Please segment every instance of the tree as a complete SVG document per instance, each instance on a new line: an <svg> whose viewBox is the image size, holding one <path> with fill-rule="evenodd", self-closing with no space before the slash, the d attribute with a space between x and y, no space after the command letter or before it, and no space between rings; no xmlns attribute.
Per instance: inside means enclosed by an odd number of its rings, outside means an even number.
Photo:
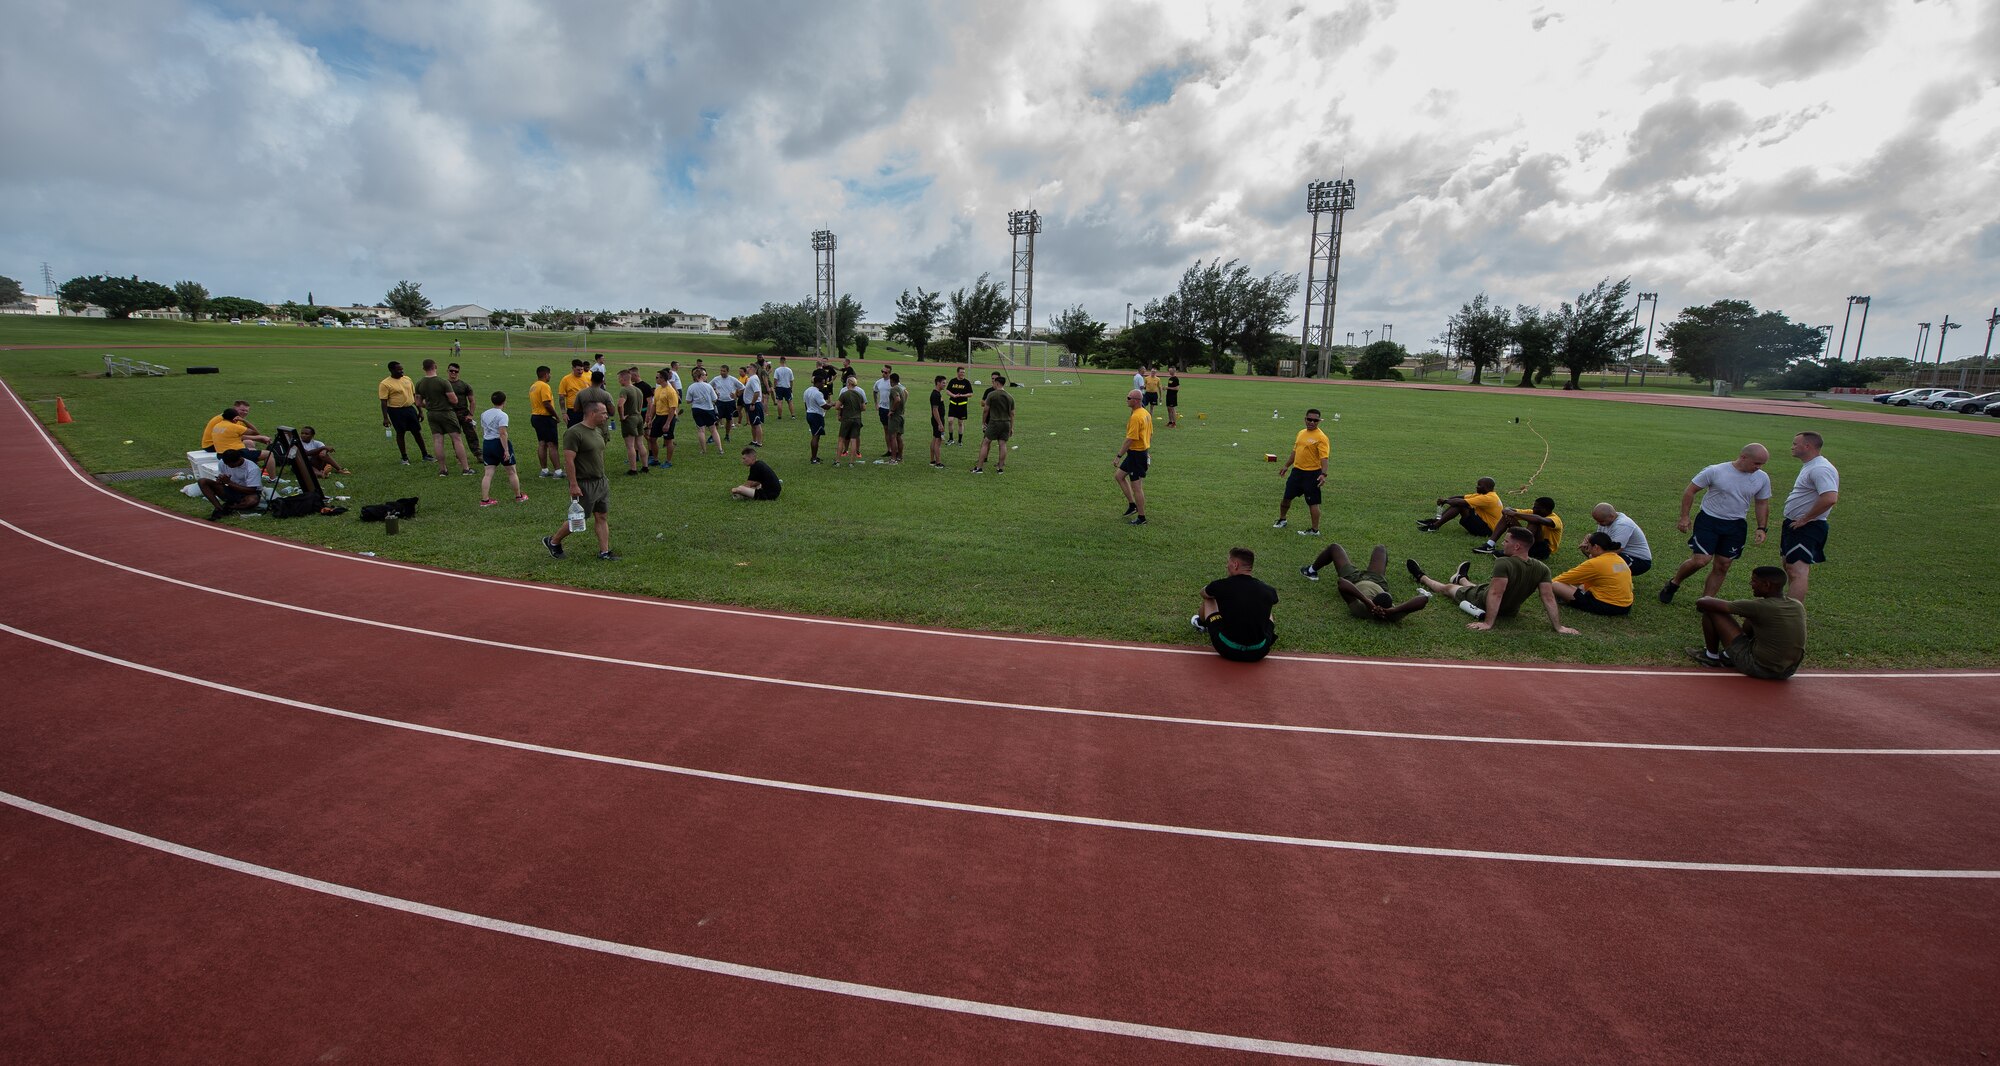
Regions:
<svg viewBox="0 0 2000 1066"><path fill-rule="evenodd" d="M1510 334L1516 346L1515 358L1522 372L1516 387L1533 388L1538 381L1545 380L1558 364L1557 350L1562 334L1562 321L1559 314L1545 313L1540 308L1523 304L1516 307Z"/></svg>
<svg viewBox="0 0 2000 1066"><path fill-rule="evenodd" d="M943 300L939 293L926 291L918 286L913 297L910 290L904 290L897 300L897 315L885 333L891 339L901 339L911 346L919 362L922 362L941 313Z"/></svg>
<svg viewBox="0 0 2000 1066"><path fill-rule="evenodd" d="M861 333L855 333L853 340L857 359L864 359L870 342L869 335Z"/></svg>
<svg viewBox="0 0 2000 1066"><path fill-rule="evenodd" d="M1078 361L1079 366L1101 342L1108 324L1096 321L1078 304L1060 313L1053 318L1053 335Z"/></svg>
<svg viewBox="0 0 2000 1066"><path fill-rule="evenodd" d="M1629 277L1613 283L1606 277L1590 290L1579 295L1574 303L1564 302L1560 312L1562 328L1557 348L1557 362L1570 372L1569 389L1579 389L1581 374L1606 368L1634 347L1641 332L1625 306L1631 292Z"/></svg>
<svg viewBox="0 0 2000 1066"><path fill-rule="evenodd" d="M427 321L432 310L431 302L421 291L421 284L407 280L401 280L386 293L383 303L414 325L422 325Z"/></svg>
<svg viewBox="0 0 2000 1066"><path fill-rule="evenodd" d="M207 304L213 314L220 317L250 319L265 317L271 313L270 308L261 302L233 296L213 297Z"/></svg>
<svg viewBox="0 0 2000 1066"><path fill-rule="evenodd" d="M199 283L189 280L182 280L172 287L176 304L188 317L190 321L198 320L203 311L210 304L210 297L207 289Z"/></svg>
<svg viewBox="0 0 2000 1066"><path fill-rule="evenodd" d="M1146 337L1158 339L1140 352L1145 361L1157 363L1163 357L1183 373L1203 351L1197 316L1193 307L1177 293L1149 302L1143 312L1146 324L1158 323L1161 328L1156 331L1148 329ZM1211 370L1216 373L1234 373L1233 360L1225 360L1221 365L1211 364Z"/></svg>
<svg viewBox="0 0 2000 1066"><path fill-rule="evenodd" d="M1299 288L1297 274L1274 273L1263 278L1250 280L1240 293L1240 315L1238 331L1234 339L1236 349L1249 363L1253 374L1274 375L1281 356L1289 354L1295 361L1304 359L1299 344L1280 331L1295 317L1288 309Z"/></svg>
<svg viewBox="0 0 2000 1066"><path fill-rule="evenodd" d="M1685 308L1661 332L1660 345L1673 353L1668 365L1698 381L1723 380L1738 388L1750 378L1774 374L1796 360L1816 358L1824 341L1816 329L1789 321L1780 311L1759 312L1745 300L1720 300L1706 306Z"/></svg>
<svg viewBox="0 0 2000 1066"><path fill-rule="evenodd" d="M0 306L12 305L22 301L24 293L23 288L20 282L10 277L0 276Z"/></svg>
<svg viewBox="0 0 2000 1066"><path fill-rule="evenodd" d="M1506 309L1495 304L1482 291L1471 301L1462 305L1461 310L1451 318L1459 358L1473 364L1471 384L1480 385L1484 368L1501 362L1511 337L1511 315Z"/></svg>
<svg viewBox="0 0 2000 1066"><path fill-rule="evenodd" d="M589 328L593 331L599 328L606 328L615 324L614 316L606 311L600 311L591 316Z"/></svg>
<svg viewBox="0 0 2000 1066"><path fill-rule="evenodd" d="M1403 346L1392 341L1377 341L1370 344L1364 349L1352 368L1351 375L1355 380L1402 380L1403 376L1398 366L1407 356L1407 351Z"/></svg>
<svg viewBox="0 0 2000 1066"><path fill-rule="evenodd" d="M175 292L164 285L131 277L83 276L70 279L59 288L58 293L62 299L75 303L94 304L103 308L111 319L127 319L133 311L171 306L175 301Z"/></svg>
<svg viewBox="0 0 2000 1066"><path fill-rule="evenodd" d="M812 350L817 340L817 326L812 299L793 304L765 302L758 312L737 319L738 325L733 331L737 338L748 343L768 343L770 353L782 356L798 356Z"/></svg>
<svg viewBox="0 0 2000 1066"><path fill-rule="evenodd" d="M864 312L862 305L850 294L842 294L835 305L835 332L834 345L836 352L843 350L855 341L858 335L858 326Z"/></svg>
<svg viewBox="0 0 2000 1066"><path fill-rule="evenodd" d="M1012 315L1014 302L983 272L970 289L962 288L948 296L949 313L947 327L956 342L957 351L964 352L973 337L998 337Z"/></svg>

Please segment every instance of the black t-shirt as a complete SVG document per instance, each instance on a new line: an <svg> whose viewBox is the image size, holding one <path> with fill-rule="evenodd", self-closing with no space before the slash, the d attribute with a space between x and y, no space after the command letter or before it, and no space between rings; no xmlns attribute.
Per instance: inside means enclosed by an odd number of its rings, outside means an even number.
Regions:
<svg viewBox="0 0 2000 1066"><path fill-rule="evenodd" d="M817 367L813 369L811 376L812 383L821 389L823 393L830 390L834 377L832 367Z"/></svg>
<svg viewBox="0 0 2000 1066"><path fill-rule="evenodd" d="M1204 594L1216 602L1222 620L1215 625L1223 635L1236 644L1253 647L1262 644L1274 636L1274 626L1271 620L1271 611L1278 601L1278 594L1271 586L1247 574L1226 576L1211 582L1204 588Z"/></svg>
<svg viewBox="0 0 2000 1066"><path fill-rule="evenodd" d="M1177 375L1170 374L1166 382L1166 389L1171 393L1177 391L1180 383Z"/></svg>
<svg viewBox="0 0 2000 1066"><path fill-rule="evenodd" d="M934 388L930 394L929 405L933 413L937 415L942 416L944 409L943 391Z"/></svg>
<svg viewBox="0 0 2000 1066"><path fill-rule="evenodd" d="M968 402L973 386L970 380L961 378L953 378L947 384L947 389L950 394L951 402L954 406L964 407Z"/></svg>
<svg viewBox="0 0 2000 1066"><path fill-rule="evenodd" d="M763 490L768 491L776 489L780 483L775 471L763 459L758 459L750 466L747 480L756 482Z"/></svg>
<svg viewBox="0 0 2000 1066"><path fill-rule="evenodd" d="M641 378L635 380L634 383L644 396L645 406L641 410L650 411L655 390L654 384Z"/></svg>

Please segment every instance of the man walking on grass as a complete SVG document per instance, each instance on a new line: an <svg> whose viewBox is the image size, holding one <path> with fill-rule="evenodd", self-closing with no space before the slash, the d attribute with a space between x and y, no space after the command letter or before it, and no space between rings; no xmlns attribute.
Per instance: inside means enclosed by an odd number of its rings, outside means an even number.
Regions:
<svg viewBox="0 0 2000 1066"><path fill-rule="evenodd" d="M567 431L563 442L564 464L571 500L578 503L591 518L599 548L598 559L614 562L618 557L610 550L610 533L608 525L608 481L604 464L607 441L604 428L609 418L608 405L601 400L578 400L583 412L581 422ZM542 538L542 544L554 558L564 558L563 542L571 534L566 521L553 535Z"/></svg>
<svg viewBox="0 0 2000 1066"><path fill-rule="evenodd" d="M1144 405L1144 394L1136 389L1128 392L1126 399L1130 411L1121 447L1115 454L1119 461L1115 466L1114 477L1128 504L1125 514L1133 526L1147 523L1143 482L1148 473L1150 448L1153 429L1150 411Z"/></svg>
<svg viewBox="0 0 2000 1066"><path fill-rule="evenodd" d="M698 455L705 455L708 441L713 437L720 455L723 448L717 422L719 418L715 389L706 379L706 370L698 366L691 370L691 380L686 393L686 401L697 429Z"/></svg>
<svg viewBox="0 0 2000 1066"><path fill-rule="evenodd" d="M1790 454L1804 463L1784 504L1781 537L1781 559L1788 578L1787 597L1802 603L1807 594L1810 568L1824 561L1830 514L1839 497L1839 472L1821 453L1823 440L1819 433L1808 431L1795 435Z"/></svg>
<svg viewBox="0 0 2000 1066"><path fill-rule="evenodd" d="M1303 495L1308 505L1311 522L1310 529L1298 531L1301 535L1320 536L1322 490L1327 476L1330 456L1330 440L1321 428L1321 412L1310 408L1304 415L1305 426L1295 436L1293 450L1279 471L1286 481L1278 518L1272 528L1284 529L1287 525L1287 515L1293 499Z"/></svg>
<svg viewBox="0 0 2000 1066"><path fill-rule="evenodd" d="M1755 543L1761 546L1766 541L1771 487L1768 475L1762 468L1770 456L1763 444L1746 444L1735 460L1706 467L1693 478L1683 493L1677 529L1691 534L1688 543L1692 553L1657 594L1661 604L1671 603L1681 583L1712 562L1713 566L1704 583L1703 596L1713 596L1722 588L1732 562L1740 556L1748 539L1744 511L1753 509L1756 518ZM1702 496L1699 514L1690 523L1690 511L1698 494Z"/></svg>

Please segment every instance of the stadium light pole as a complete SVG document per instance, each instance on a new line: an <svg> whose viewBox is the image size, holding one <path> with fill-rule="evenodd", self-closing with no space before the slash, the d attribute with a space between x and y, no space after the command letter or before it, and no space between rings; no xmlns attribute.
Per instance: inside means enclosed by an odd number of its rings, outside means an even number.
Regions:
<svg viewBox="0 0 2000 1066"><path fill-rule="evenodd" d="M1862 296L1848 296L1847 301L1847 306L1842 325L1840 347L1836 357L1845 360L1845 342L1855 303L1864 304L1864 318L1866 305L1870 298Z"/></svg>
<svg viewBox="0 0 2000 1066"><path fill-rule="evenodd" d="M1980 387L1984 389L1987 360L1990 355L1996 326L2000 326L2000 307L1995 307L1992 313L1986 321L1989 327L1985 345L1979 363L1979 373Z"/></svg>
<svg viewBox="0 0 2000 1066"><path fill-rule="evenodd" d="M1385 342L1389 342L1392 336L1393 324L1385 323L1382 328L1382 333Z"/></svg>
<svg viewBox="0 0 2000 1066"><path fill-rule="evenodd" d="M1833 328L1830 324L1813 327L1823 334L1821 362L1824 362L1831 347L1832 330Z"/></svg>
<svg viewBox="0 0 2000 1066"><path fill-rule="evenodd" d="M1912 359L1912 385L1918 384L1921 377L1921 366L1922 352L1926 349L1931 323L1920 321L1916 344Z"/></svg>
<svg viewBox="0 0 2000 1066"><path fill-rule="evenodd" d="M1317 351L1316 376L1326 376L1329 350L1332 343L1340 252L1345 213L1354 207L1354 181L1350 179L1310 181L1307 187L1308 212L1312 219L1305 310L1302 324L1300 376L1304 375L1303 363L1308 349ZM1330 224L1322 231L1321 215L1331 215ZM1314 323L1315 302L1319 307L1318 323Z"/></svg>
<svg viewBox="0 0 2000 1066"><path fill-rule="evenodd" d="M1133 303L1128 301L1126 305L1125 328L1128 332L1132 325Z"/></svg>
<svg viewBox="0 0 2000 1066"><path fill-rule="evenodd" d="M1855 298L1862 306L1863 311L1861 321L1857 330L1855 360L1857 364L1862 358L1862 349L1869 312L1872 302L1872 296L1863 296Z"/></svg>
<svg viewBox="0 0 2000 1066"><path fill-rule="evenodd" d="M836 234L823 229L812 232L811 239L816 261L816 299L818 303L816 322L816 345L822 356L830 359L839 357L837 326L838 302L835 268Z"/></svg>
<svg viewBox="0 0 2000 1066"><path fill-rule="evenodd" d="M1651 358L1651 341L1657 310L1658 292L1641 292L1635 302L1635 327L1637 323L1637 314L1638 302L1649 303L1649 311L1645 342L1644 360L1641 365L1641 387L1644 387ZM1626 382L1629 383L1629 365L1626 375Z"/></svg>
<svg viewBox="0 0 2000 1066"><path fill-rule="evenodd" d="M1962 327L1962 323L1953 323L1947 314L1943 318L1938 330L1938 343L1933 382L1934 387L1941 385L1942 367L1945 345L1950 330Z"/></svg>
<svg viewBox="0 0 2000 1066"><path fill-rule="evenodd" d="M1364 343L1363 347L1367 347L1372 341L1372 337L1375 331L1371 329L1366 329L1362 331L1363 333Z"/></svg>
<svg viewBox="0 0 2000 1066"><path fill-rule="evenodd" d="M1353 331L1348 331L1346 334L1346 345L1353 348L1353 344L1355 335Z"/></svg>

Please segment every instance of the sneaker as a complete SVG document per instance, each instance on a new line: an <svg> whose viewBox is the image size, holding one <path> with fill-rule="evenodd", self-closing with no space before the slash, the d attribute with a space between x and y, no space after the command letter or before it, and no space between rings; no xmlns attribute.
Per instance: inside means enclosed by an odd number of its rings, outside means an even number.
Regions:
<svg viewBox="0 0 2000 1066"><path fill-rule="evenodd" d="M625 472L625 476L637 476L639 472L637 469L629 469Z"/></svg>
<svg viewBox="0 0 2000 1066"><path fill-rule="evenodd" d="M1319 581L1318 571L1311 565L1300 567L1300 574L1310 581Z"/></svg>
<svg viewBox="0 0 2000 1066"><path fill-rule="evenodd" d="M664 469L669 469L674 465L670 462L660 462L660 467Z"/></svg>
<svg viewBox="0 0 2000 1066"><path fill-rule="evenodd" d="M446 478L450 476L449 472L444 470L440 470L437 475L437 476L442 478Z"/></svg>
<svg viewBox="0 0 2000 1066"><path fill-rule="evenodd" d="M1470 560L1462 563L1453 571L1451 584L1466 584L1469 580Z"/></svg>
<svg viewBox="0 0 2000 1066"><path fill-rule="evenodd" d="M1415 559L1406 559L1405 564L1408 571L1413 578L1421 579L1425 576L1425 572Z"/></svg>
<svg viewBox="0 0 2000 1066"><path fill-rule="evenodd" d="M890 460L884 459L878 459L873 461L873 465L889 465Z"/></svg>
<svg viewBox="0 0 2000 1066"><path fill-rule="evenodd" d="M515 498L515 503L524 503L529 502L529 497L525 494L517 494Z"/></svg>
<svg viewBox="0 0 2000 1066"><path fill-rule="evenodd" d="M218 521L225 516L226 512L223 508L214 508L207 519L212 522Z"/></svg>
<svg viewBox="0 0 2000 1066"><path fill-rule="evenodd" d="M410 465L410 461L406 459L401 459L401 465L406 466Z"/></svg>
<svg viewBox="0 0 2000 1066"><path fill-rule="evenodd" d="M472 476L476 473L472 468L467 468L460 471L460 476Z"/></svg>
<svg viewBox="0 0 2000 1066"><path fill-rule="evenodd" d="M1321 531L1317 528L1311 528L1298 531L1298 535L1316 537L1321 535Z"/></svg>
<svg viewBox="0 0 2000 1066"><path fill-rule="evenodd" d="M1703 647L1688 647L1683 650L1693 660L1703 666L1713 668L1725 668L1731 666L1726 654L1712 655Z"/></svg>
<svg viewBox="0 0 2000 1066"><path fill-rule="evenodd" d="M649 474L651 470L651 466L642 466L638 469L638 473L643 474Z"/></svg>
<svg viewBox="0 0 2000 1066"><path fill-rule="evenodd" d="M601 561L618 561L622 557L614 552L608 551L604 551L597 554L597 558Z"/></svg>
<svg viewBox="0 0 2000 1066"><path fill-rule="evenodd" d="M1277 529L1283 529L1287 527L1287 519L1281 518L1272 523L1272 528Z"/></svg>
<svg viewBox="0 0 2000 1066"><path fill-rule="evenodd" d="M497 505L498 501L497 499L487 498L479 501L479 506L483 508Z"/></svg>
<svg viewBox="0 0 2000 1066"><path fill-rule="evenodd" d="M984 473L983 468L976 466L972 467L970 472L974 474L980 474Z"/></svg>
<svg viewBox="0 0 2000 1066"><path fill-rule="evenodd" d="M1663 604L1671 604L1679 586L1675 583L1670 581L1663 585L1658 594L1658 600Z"/></svg>
<svg viewBox="0 0 2000 1066"><path fill-rule="evenodd" d="M547 549L553 558L560 559L564 558L565 552L561 545L555 542L552 536L543 536L541 540L542 545Z"/></svg>
<svg viewBox="0 0 2000 1066"><path fill-rule="evenodd" d="M811 465L818 465L822 464L822 460L815 457L810 460Z"/></svg>
<svg viewBox="0 0 2000 1066"><path fill-rule="evenodd" d="M1207 632L1206 627L1198 613L1190 617L1190 624L1197 632Z"/></svg>
<svg viewBox="0 0 2000 1066"><path fill-rule="evenodd" d="M1124 515L1129 517L1137 512L1137 507L1136 503L1128 502L1128 506L1124 512Z"/></svg>
<svg viewBox="0 0 2000 1066"><path fill-rule="evenodd" d="M1475 546L1472 550L1476 553L1490 555L1496 554L1497 548L1491 541Z"/></svg>
<svg viewBox="0 0 2000 1066"><path fill-rule="evenodd" d="M1416 523L1418 530L1425 533L1435 533L1440 526L1433 520L1418 520Z"/></svg>
<svg viewBox="0 0 2000 1066"><path fill-rule="evenodd" d="M1128 524L1135 525L1147 524L1147 519L1145 515L1141 514L1133 517Z"/></svg>

